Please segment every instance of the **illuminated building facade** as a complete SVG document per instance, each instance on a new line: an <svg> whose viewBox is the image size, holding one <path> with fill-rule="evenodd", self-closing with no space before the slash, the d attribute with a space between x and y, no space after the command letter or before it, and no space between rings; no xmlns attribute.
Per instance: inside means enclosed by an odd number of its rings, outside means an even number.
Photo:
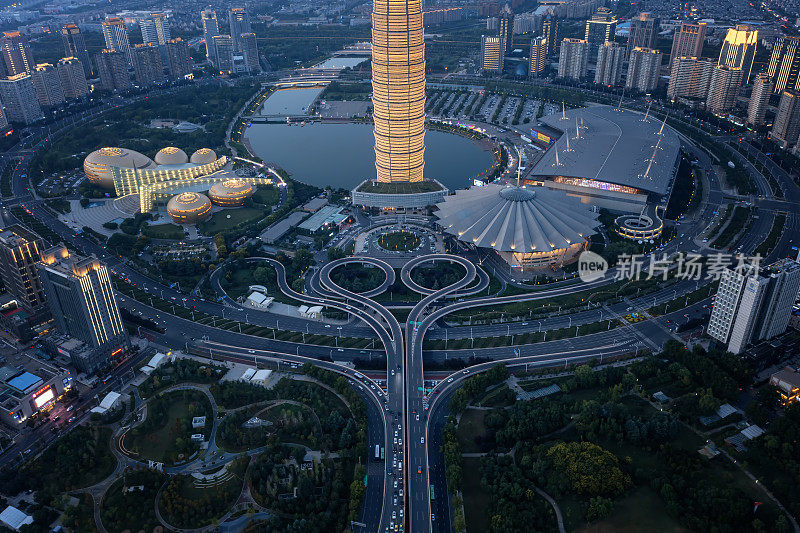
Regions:
<svg viewBox="0 0 800 533"><path fill-rule="evenodd" d="M542 28L541 32L543 37L547 40L547 50L546 54L548 58L558 51L558 47L560 42L559 37L559 23L557 18L549 14L542 22Z"/></svg>
<svg viewBox="0 0 800 533"><path fill-rule="evenodd" d="M211 202L208 197L202 194L193 192L184 192L173 197L167 204L167 212L174 222L181 224L193 224L206 218L211 214Z"/></svg>
<svg viewBox="0 0 800 533"><path fill-rule="evenodd" d="M704 43L707 24L704 22L696 23L682 23L679 29L675 30L670 56L670 69L677 58L688 57L701 57Z"/></svg>
<svg viewBox="0 0 800 533"><path fill-rule="evenodd" d="M85 76L91 79L93 72L87 49L85 43L84 37L77 25L70 23L63 26L61 30L61 38L64 49L64 58L76 57L80 62L84 69Z"/></svg>
<svg viewBox="0 0 800 533"><path fill-rule="evenodd" d="M229 207L241 206L249 198L254 194L255 190L251 184L243 180L232 178L217 183L211 186L209 190L209 200L215 205Z"/></svg>
<svg viewBox="0 0 800 533"><path fill-rule="evenodd" d="M424 160L425 110L425 56L421 0L374 0L372 15L372 95L377 177L378 182L418 182L423 180Z"/></svg>
<svg viewBox="0 0 800 533"><path fill-rule="evenodd" d="M45 411L52 407L58 398L72 387L73 379L68 371L37 359L24 357L16 367L9 364L0 367L0 418L12 427L22 423L32 416L41 411Z"/></svg>
<svg viewBox="0 0 800 533"><path fill-rule="evenodd" d="M123 19L116 17L111 17L102 22L102 29L107 49L113 50L124 54L129 64L133 65L133 59L128 34Z"/></svg>
<svg viewBox="0 0 800 533"><path fill-rule="evenodd" d="M118 197L139 193L140 199L140 211L144 213L153 210L153 194L161 190L206 183L210 184L220 180L218 176L211 176L226 165L228 159L224 156L217 158L212 150L201 149L193 155L190 162L185 161L185 153L173 147L168 147L160 151L155 162L141 153L121 148L106 147L89 154L84 161L84 171L91 182L106 188L114 188ZM213 160L199 164L191 162L196 160L205 161L211 156L215 156ZM184 154L180 159L174 159L174 155ZM168 161L168 164L157 164L158 161Z"/></svg>
<svg viewBox="0 0 800 533"><path fill-rule="evenodd" d="M142 35L143 43L147 44L151 44L155 46L164 45L171 39L169 24L165 13L151 13L150 15L139 21L139 23Z"/></svg>
<svg viewBox="0 0 800 533"><path fill-rule="evenodd" d="M7 75L12 76L20 74L32 74L35 64L28 39L17 30L12 32L4 32L0 40L0 50L2 53Z"/></svg>
<svg viewBox="0 0 800 533"><path fill-rule="evenodd" d="M207 9L201 12L201 20L202 22L204 39L206 47L206 58L210 61L214 59L213 37L219 35L219 28L217 16L214 10Z"/></svg>
<svg viewBox="0 0 800 533"><path fill-rule="evenodd" d="M531 40L531 49L529 63L529 75L533 77L539 76L544 72L547 65L547 58L548 42L546 38L542 37L537 37Z"/></svg>
<svg viewBox="0 0 800 533"><path fill-rule="evenodd" d="M660 26L660 19L647 12L643 12L631 19L629 36L625 56L629 58L635 48L655 48Z"/></svg>
<svg viewBox="0 0 800 533"><path fill-rule="evenodd" d="M617 21L611 10L605 7L601 7L597 11L586 23L584 35L584 40L588 42L589 48L589 60L596 61L597 59L599 48L602 44L612 42L614 39Z"/></svg>
<svg viewBox="0 0 800 533"><path fill-rule="evenodd" d="M502 54L510 54L513 50L513 44L514 14L510 7L507 3L499 14L499 35L502 42Z"/></svg>
<svg viewBox="0 0 800 533"><path fill-rule="evenodd" d="M504 56L502 48L502 38L493 36L482 36L481 42L482 46L481 52L482 56L482 70L486 72L501 73L504 65Z"/></svg>
<svg viewBox="0 0 800 533"><path fill-rule="evenodd" d="M70 99L82 98L88 94L89 90L84 68L81 61L74 57L66 57L59 60L57 67L58 72L65 98Z"/></svg>
<svg viewBox="0 0 800 533"><path fill-rule="evenodd" d="M743 84L748 84L756 51L758 39L758 31L747 24L737 24L735 28L728 29L726 36L723 42L718 62L718 65L742 69L742 80Z"/></svg>
<svg viewBox="0 0 800 533"><path fill-rule="evenodd" d="M32 231L19 225L11 225L0 231L0 276L7 291L29 312L37 312L46 308L47 302L43 287L39 277L36 265L40 259L40 253L45 247L45 242L41 237Z"/></svg>
<svg viewBox="0 0 800 533"><path fill-rule="evenodd" d="M34 84L31 75L23 73L0 80L0 97L5 108L7 119L11 122L17 122L26 124L30 124L40 119L44 118L37 96Z"/></svg>
<svg viewBox="0 0 800 533"><path fill-rule="evenodd" d="M773 93L778 94L782 93L785 89L794 90L800 89L800 37L794 36L779 36L773 46L767 72L772 80L773 86Z"/></svg>
<svg viewBox="0 0 800 533"><path fill-rule="evenodd" d="M118 356L130 346L129 339L121 318L107 268L95 256L85 257L72 254L62 244L43 251L38 267L40 276L55 325L59 331L85 343L90 349L79 352L72 362L79 371L92 373L109 365L113 356Z"/></svg>

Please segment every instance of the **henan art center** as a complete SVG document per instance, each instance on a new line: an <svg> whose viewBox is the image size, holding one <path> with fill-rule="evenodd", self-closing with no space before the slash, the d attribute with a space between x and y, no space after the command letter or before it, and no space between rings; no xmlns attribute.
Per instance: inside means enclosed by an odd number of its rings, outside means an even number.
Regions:
<svg viewBox="0 0 800 533"><path fill-rule="evenodd" d="M423 24L421 0L374 0L372 16L372 67L373 109L377 178L378 182L418 182L423 180L425 119L425 66Z"/></svg>

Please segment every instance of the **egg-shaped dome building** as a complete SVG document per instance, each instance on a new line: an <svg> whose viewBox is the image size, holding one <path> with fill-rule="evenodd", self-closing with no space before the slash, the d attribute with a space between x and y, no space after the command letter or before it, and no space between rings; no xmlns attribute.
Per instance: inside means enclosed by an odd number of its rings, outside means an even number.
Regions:
<svg viewBox="0 0 800 533"><path fill-rule="evenodd" d="M110 169L114 167L128 169L150 169L156 166L154 162L147 156L136 151L117 147L105 147L92 152L84 159L84 171L89 181L97 185L107 189L114 189L114 182Z"/></svg>
<svg viewBox="0 0 800 533"><path fill-rule="evenodd" d="M190 158L190 163L198 165L203 165L211 163L217 159L216 153L212 150L208 148L201 148L193 153Z"/></svg>
<svg viewBox="0 0 800 533"><path fill-rule="evenodd" d="M202 194L194 192L183 192L171 198L167 204L167 212L174 222L181 224L192 224L202 220L208 217L211 211L211 202L208 197Z"/></svg>
<svg viewBox="0 0 800 533"><path fill-rule="evenodd" d="M525 270L560 266L573 260L587 245L587 241L599 225L598 214L593 212L577 198L568 196L562 191L550 189L542 186L522 187L489 184L482 187L474 187L456 192L437 205L438 224L448 233L454 236L460 241L474 247L495 250L511 267Z"/></svg>
<svg viewBox="0 0 800 533"><path fill-rule="evenodd" d="M165 147L156 154L154 160L157 165L179 165L188 163L189 161L187 154L182 150L176 147Z"/></svg>
<svg viewBox="0 0 800 533"><path fill-rule="evenodd" d="M214 205L229 207L240 206L255 193L253 186L241 179L232 178L216 183L210 187L208 196Z"/></svg>

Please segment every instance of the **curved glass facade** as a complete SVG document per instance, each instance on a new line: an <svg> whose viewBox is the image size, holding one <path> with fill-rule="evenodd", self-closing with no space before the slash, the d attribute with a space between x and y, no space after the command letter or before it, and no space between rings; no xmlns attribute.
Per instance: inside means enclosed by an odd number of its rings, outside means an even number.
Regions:
<svg viewBox="0 0 800 533"><path fill-rule="evenodd" d="M422 10L421 0L374 0L372 16L372 65L373 111L377 178L379 182L421 181L423 177L424 162L425 104L425 62Z"/></svg>

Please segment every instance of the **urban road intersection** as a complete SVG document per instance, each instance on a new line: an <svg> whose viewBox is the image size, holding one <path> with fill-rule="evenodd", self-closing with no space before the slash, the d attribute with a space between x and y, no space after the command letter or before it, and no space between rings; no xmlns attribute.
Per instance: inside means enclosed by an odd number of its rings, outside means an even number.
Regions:
<svg viewBox="0 0 800 533"><path fill-rule="evenodd" d="M488 284L488 276L471 262L460 256L437 254L417 258L401 269L400 280L410 289L423 294L423 299L413 307L403 327L387 308L372 299L394 283L394 269L376 259L353 257L331 262L316 270L309 280L310 294L296 293L288 286L282 264L267 258L253 259L267 262L278 271L279 287L284 294L304 303L322 305L351 314L367 325L354 327L353 332L372 331L385 348L387 367L385 394L376 381L346 365L325 360L330 348L276 341L239 334L168 315L163 319L168 331L157 340L175 348L187 343L179 332L190 334L214 356L237 361L282 361L309 362L350 378L368 404L369 447L381 442L387 451L383 470L370 460L367 495L362 518L364 531L385 531L392 524L410 531L450 531L447 497L439 497L431 509L430 486L435 484L438 495L447 494L439 447L448 398L463 380L501 361L547 367L636 352L642 346L658 347L658 341L670 337L663 322L709 301L703 301L665 316L600 333L522 346L478 349L470 353L493 360L443 376L430 391L425 387L421 344L438 319L456 311L478 307L533 300L568 294L610 283L613 271L597 283L556 286L533 293L496 298L490 297L451 301L480 293ZM776 210L788 213L786 227L768 261L789 253L800 222L800 195L789 174L745 141L737 148L756 158L777 179L786 199L775 200L764 177L740 158L754 177L763 197L754 199L761 216L753 222L739 242L741 253L749 253L768 236ZM5 160L24 158L12 175L13 196L2 199L4 223L14 223L14 217L5 208L20 204L72 247L101 258L112 268L129 269L119 258L109 255L101 246L77 234L50 214L29 191L26 173L31 154L42 144L4 156ZM702 251L697 237L712 221L723 200L719 182L712 170L708 176L710 187L699 216L680 225L679 236L657 252ZM335 284L329 275L336 266L352 262L368 263L383 270L387 278L381 286L364 294L351 293ZM411 279L412 268L426 261L452 261L466 268L462 280L437 291L418 286ZM621 306L582 311L570 317L550 317L525 323L475 326L483 336L501 332L543 330L583 316L590 322L592 313L620 316ZM324 334L321 324L250 311L256 322L301 332L311 327ZM635 301L637 308L668 301L697 288L695 282L682 282ZM234 319L249 321L247 311L227 300L223 304L190 298L203 311L216 315L232 314ZM186 303L186 295L130 269L130 278L173 301ZM143 303L128 298L122 305L150 317L166 314ZM711 169L711 162L706 154L696 151L702 168ZM441 350L425 352L434 362L446 357ZM453 334L464 338L467 327L445 328ZM441 338L443 327L429 333L429 338ZM352 359L360 352L346 349L341 354ZM393 450L397 450L397 466L392 466Z"/></svg>

